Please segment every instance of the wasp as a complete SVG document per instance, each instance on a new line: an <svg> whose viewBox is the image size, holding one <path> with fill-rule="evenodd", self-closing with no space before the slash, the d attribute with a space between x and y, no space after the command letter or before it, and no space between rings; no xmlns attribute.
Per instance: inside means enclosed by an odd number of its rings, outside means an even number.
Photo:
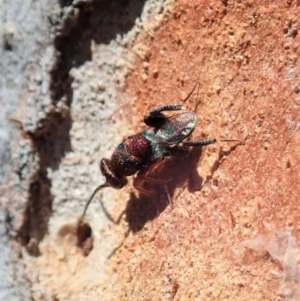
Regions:
<svg viewBox="0 0 300 301"><path fill-rule="evenodd" d="M164 158L173 156L178 157L186 156L189 152L189 147L201 147L218 142L215 138L206 139L191 141L186 140L193 132L197 124L198 118L194 112L187 111L183 112L184 108L181 104L171 104L155 108L146 114L144 118L144 122L149 128L135 135L129 136L117 146L110 159L103 158L100 162L100 168L102 175L106 178L105 182L97 187L86 204L82 217L84 216L90 203L98 191L106 187L110 187L116 189L122 189L127 183L127 177L136 174L133 185L137 190L144 194L151 194L151 191L147 190L142 187L143 182L161 183L162 181L148 177L147 173L155 168ZM163 113L169 111L178 113L168 117ZM220 140L223 141L238 141L236 140ZM194 89L193 90L186 99L193 93Z"/></svg>

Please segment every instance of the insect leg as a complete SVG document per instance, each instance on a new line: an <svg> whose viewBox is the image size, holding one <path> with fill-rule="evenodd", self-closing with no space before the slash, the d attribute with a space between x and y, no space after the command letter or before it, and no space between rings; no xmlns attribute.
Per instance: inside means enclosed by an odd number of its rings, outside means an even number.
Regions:
<svg viewBox="0 0 300 301"><path fill-rule="evenodd" d="M190 146L204 146L212 144L217 142L218 141L214 138L210 138L208 139L199 140L191 141L186 141L182 142L183 146L189 147Z"/></svg>
<svg viewBox="0 0 300 301"><path fill-rule="evenodd" d="M158 107L152 110L145 115L144 119L144 123L149 126L152 127L158 127L162 125L162 124L169 118L162 113L164 111L178 111L182 109L182 106L178 104L173 104L171 105L167 105Z"/></svg>
<svg viewBox="0 0 300 301"><path fill-rule="evenodd" d="M187 155L189 152L189 151L188 147L195 146L200 146L200 147L215 143L216 143L216 139L204 139L202 140L188 141L184 141L179 144L176 145L167 149L164 155L167 156L183 157Z"/></svg>
<svg viewBox="0 0 300 301"><path fill-rule="evenodd" d="M147 190L142 187L142 183L145 182L156 184L161 184L165 185L166 183L170 181L170 180L165 181L152 178L147 176L147 173L154 170L158 166L163 162L163 159L159 159L161 160L158 160L154 163L148 166L141 169L137 174L137 175L134 180L133 185L137 190L143 194L148 195L154 194L153 193L153 192L149 190Z"/></svg>
<svg viewBox="0 0 300 301"><path fill-rule="evenodd" d="M135 188L141 193L147 195L152 195L153 193L154 192L143 188L142 185L143 182L146 182L156 184L161 184L165 185L167 181L160 180L152 178L142 174L138 173L134 180L133 184L134 188Z"/></svg>
<svg viewBox="0 0 300 301"><path fill-rule="evenodd" d="M140 192L141 193L145 195L153 195L154 192L146 189L142 187L142 183L146 181L147 182L151 182L147 180L151 179L152 178L148 178L145 176L136 176L133 183L134 188Z"/></svg>
<svg viewBox="0 0 300 301"><path fill-rule="evenodd" d="M189 152L189 149L186 147L181 144L183 143L181 143L167 149L164 154L166 156L182 157L186 156Z"/></svg>

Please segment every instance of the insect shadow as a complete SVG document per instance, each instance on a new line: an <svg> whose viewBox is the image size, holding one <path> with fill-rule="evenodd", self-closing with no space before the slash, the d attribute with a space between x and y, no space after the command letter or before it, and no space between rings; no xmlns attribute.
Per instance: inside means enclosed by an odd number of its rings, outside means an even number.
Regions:
<svg viewBox="0 0 300 301"><path fill-rule="evenodd" d="M186 157L180 158L168 158L159 168L152 172L151 176L152 176L160 180L167 180L165 185L156 184L158 185L148 185L149 189L156 191L151 195L138 194L131 192L129 200L123 214L125 214L125 219L128 224L129 231L135 233L141 230L147 222L155 219L164 211L167 206L173 206L173 197L176 188L181 187L181 188L187 185L188 190L192 193L196 191L200 191L202 186L203 180L199 175L197 171L197 165L202 156L204 149L194 147Z"/></svg>
<svg viewBox="0 0 300 301"><path fill-rule="evenodd" d="M113 220L109 213L106 210L102 202L100 203L105 214L109 220L115 224L119 224L125 214L125 219L128 224L128 229L125 234L125 237L119 245L112 250L108 257L109 260L123 245L130 232L136 233L142 230L146 223L156 218L165 210L167 206L173 206L173 197L176 188L183 187L187 184L189 192L201 191L203 180L197 171L197 164L201 160L204 149L202 148L193 148L189 153L187 157L179 158L169 158L156 170L150 175L160 179L171 179L167 180L165 185L156 184L155 187L153 185L145 186L153 191L152 195L139 194L131 192L129 200L125 209L119 216L117 220ZM85 255L89 254L85 252L87 243L83 241L83 251ZM81 225L88 226L87 224L81 222ZM90 237L87 241L89 242ZM154 188L156 188L154 193Z"/></svg>

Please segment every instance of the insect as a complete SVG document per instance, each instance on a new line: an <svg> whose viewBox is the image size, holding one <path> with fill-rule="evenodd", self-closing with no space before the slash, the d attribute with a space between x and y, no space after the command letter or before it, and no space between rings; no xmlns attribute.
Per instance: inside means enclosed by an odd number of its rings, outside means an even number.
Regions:
<svg viewBox="0 0 300 301"><path fill-rule="evenodd" d="M90 198L86 204L82 217L84 216L90 203L98 191L106 187L111 187L115 189L122 189L127 183L127 177L136 174L133 184L136 189L144 194L151 194L151 191L147 190L142 187L143 182L161 183L162 181L148 177L147 173L161 163L165 157L175 156L186 156L189 152L189 147L195 146L202 147L216 142L216 138L191 141L186 140L194 130L197 124L197 115L193 112L187 111L183 112L184 106L177 104L171 104L158 107L147 113L144 118L144 122L149 128L135 135L127 137L123 142L119 144L113 153L111 159L107 159L103 158L100 162L100 169L106 181L95 189ZM178 112L169 118L163 113L167 111ZM193 93L195 87L190 93L186 99ZM224 141L237 141L235 140L221 140Z"/></svg>

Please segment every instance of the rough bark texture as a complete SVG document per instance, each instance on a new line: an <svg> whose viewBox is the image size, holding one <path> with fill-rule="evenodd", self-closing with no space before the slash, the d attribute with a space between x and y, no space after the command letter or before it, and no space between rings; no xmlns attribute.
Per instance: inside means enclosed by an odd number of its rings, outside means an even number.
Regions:
<svg viewBox="0 0 300 301"><path fill-rule="evenodd" d="M271 1L208 1L202 0L154 1L102 1L21 2L12 4L3 2L1 31L2 36L0 85L0 103L6 109L1 112L1 204L0 226L1 264L0 300L299 300L299 250L296 242L300 239L299 213L300 176L299 172L300 158L300 63L298 57L300 49L300 1L287 1L275 4ZM120 191L107 188L98 195L115 220L125 211L118 226L108 221L96 197L83 220L79 223L84 204L95 187L103 181L98 167L100 158L109 157L122 138L143 130L142 116L155 106L182 102L197 83L199 87L185 103L185 107L197 113L200 120L192 138L240 139L242 142L220 142L202 149L193 148L187 157L167 159L150 176L169 181L164 185L148 185L156 194L152 196L140 195L130 184Z"/></svg>

